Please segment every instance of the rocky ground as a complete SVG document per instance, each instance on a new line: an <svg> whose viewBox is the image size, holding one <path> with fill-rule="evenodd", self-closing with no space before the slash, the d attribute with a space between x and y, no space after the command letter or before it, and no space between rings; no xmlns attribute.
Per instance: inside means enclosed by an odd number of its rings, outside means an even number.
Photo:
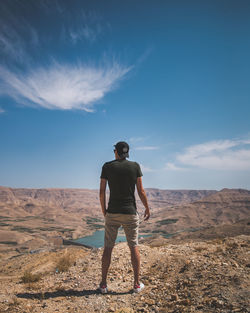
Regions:
<svg viewBox="0 0 250 313"><path fill-rule="evenodd" d="M160 244L148 243L140 244L141 260L141 280L145 285L145 289L139 294L132 293L133 275L127 243L119 243L114 247L108 280L109 294L105 295L100 294L96 289L100 281L101 259L103 248L90 250L82 247L62 247L54 248L49 251L41 251L33 254L27 253L9 259L3 255L0 260L0 291L0 312L47 312L51 313L58 312L128 312L201 312L250 312L250 284L249 275L250 271L249 246L250 235L239 235L239 236L208 240L175 242L166 240ZM36 282L23 283L21 279L25 272L30 271L34 274L40 274L41 278ZM67 271L58 270L58 262L63 258L71 260L71 265Z"/></svg>

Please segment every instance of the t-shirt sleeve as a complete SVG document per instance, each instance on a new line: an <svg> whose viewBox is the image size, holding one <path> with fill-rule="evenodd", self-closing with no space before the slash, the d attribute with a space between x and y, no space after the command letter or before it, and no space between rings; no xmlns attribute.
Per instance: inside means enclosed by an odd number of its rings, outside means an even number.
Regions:
<svg viewBox="0 0 250 313"><path fill-rule="evenodd" d="M102 166L102 170L100 178L107 179L108 179L107 174L107 170L105 164Z"/></svg>
<svg viewBox="0 0 250 313"><path fill-rule="evenodd" d="M137 162L136 165L137 163L137 177L139 177L143 176L140 166Z"/></svg>

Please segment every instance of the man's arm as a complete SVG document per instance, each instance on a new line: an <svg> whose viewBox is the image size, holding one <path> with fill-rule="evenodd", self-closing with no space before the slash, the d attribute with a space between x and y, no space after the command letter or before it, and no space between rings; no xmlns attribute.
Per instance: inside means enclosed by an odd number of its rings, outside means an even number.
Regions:
<svg viewBox="0 0 250 313"><path fill-rule="evenodd" d="M150 216L150 212L147 199L146 193L143 187L142 182L142 177L137 177L137 181L136 185L138 194L145 208L145 212L144 215L145 219L143 220L148 220Z"/></svg>
<svg viewBox="0 0 250 313"><path fill-rule="evenodd" d="M101 178L100 184L99 197L101 205L103 215L105 216L106 214L106 190L107 180L103 178Z"/></svg>

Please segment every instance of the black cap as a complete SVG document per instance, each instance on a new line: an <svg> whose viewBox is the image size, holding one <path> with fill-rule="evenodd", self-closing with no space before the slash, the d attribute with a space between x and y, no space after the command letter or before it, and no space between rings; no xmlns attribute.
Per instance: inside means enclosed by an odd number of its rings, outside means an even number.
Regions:
<svg viewBox="0 0 250 313"><path fill-rule="evenodd" d="M114 146L118 154L121 158L129 157L129 145L125 142L122 141L117 143Z"/></svg>

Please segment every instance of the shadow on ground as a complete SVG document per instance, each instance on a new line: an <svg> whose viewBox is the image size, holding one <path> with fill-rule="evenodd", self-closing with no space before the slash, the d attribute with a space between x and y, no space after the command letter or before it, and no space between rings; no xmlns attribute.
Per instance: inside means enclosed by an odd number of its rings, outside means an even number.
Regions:
<svg viewBox="0 0 250 313"><path fill-rule="evenodd" d="M96 294L97 295L101 295L101 293L98 289L88 290L80 290L82 291L70 289L68 290L58 291L48 292L40 293L42 292L36 293L27 293L29 292L23 293L18 293L17 292L16 297L20 298L33 299L46 299L60 297L66 297L70 296L81 297L87 297L90 295ZM116 292L110 291L109 290L108 295L122 295L129 294L133 293L133 290L131 290L127 292ZM104 294L103 296L107 295L108 294Z"/></svg>

